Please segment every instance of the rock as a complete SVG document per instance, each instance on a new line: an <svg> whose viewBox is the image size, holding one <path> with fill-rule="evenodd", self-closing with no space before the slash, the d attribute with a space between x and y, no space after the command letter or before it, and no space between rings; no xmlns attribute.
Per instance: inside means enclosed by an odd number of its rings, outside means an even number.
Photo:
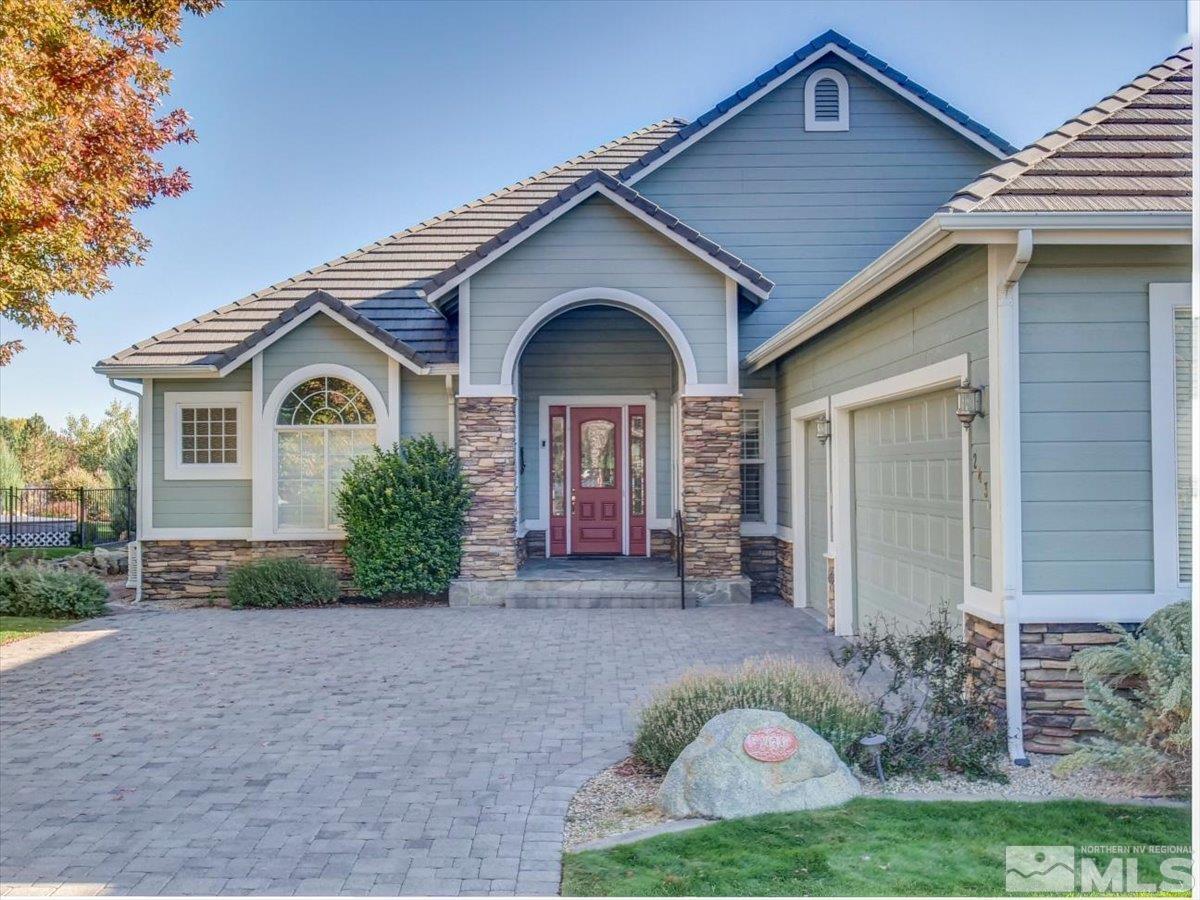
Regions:
<svg viewBox="0 0 1200 900"><path fill-rule="evenodd" d="M659 805L669 816L684 817L734 818L773 812L809 810L842 804L862 792L857 780L829 743L807 726L777 711L742 709L729 711L711 719L671 766L659 791ZM757 732L756 756L781 759L776 763L750 757L745 745L748 735Z"/></svg>

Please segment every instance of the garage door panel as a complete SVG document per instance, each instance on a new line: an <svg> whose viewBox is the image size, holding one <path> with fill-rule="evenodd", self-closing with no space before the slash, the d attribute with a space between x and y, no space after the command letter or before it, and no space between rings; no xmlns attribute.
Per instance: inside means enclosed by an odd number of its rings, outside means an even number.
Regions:
<svg viewBox="0 0 1200 900"><path fill-rule="evenodd" d="M854 440L855 539L857 596L856 625L860 627L873 619L886 619L909 627L925 621L940 605L961 603L963 560L962 533L961 431L954 414L954 391L944 391L855 411L853 424Z"/></svg>

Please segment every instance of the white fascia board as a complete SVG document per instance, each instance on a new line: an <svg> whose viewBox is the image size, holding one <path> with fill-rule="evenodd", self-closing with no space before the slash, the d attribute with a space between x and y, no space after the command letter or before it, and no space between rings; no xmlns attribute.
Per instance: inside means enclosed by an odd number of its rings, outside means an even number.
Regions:
<svg viewBox="0 0 1200 900"><path fill-rule="evenodd" d="M429 368L418 364L392 349L356 324L321 303L316 304L246 351L230 362L221 367L218 374L223 377L239 367L248 360L259 354L317 314L324 314L392 359L417 374L429 374Z"/></svg>
<svg viewBox="0 0 1200 900"><path fill-rule="evenodd" d="M1191 244L1190 215L1178 213L942 213L932 216L802 316L748 354L745 361L748 371L757 371L839 321L958 245L987 243L1016 244L1019 230L1034 230L1038 244Z"/></svg>
<svg viewBox="0 0 1200 900"><path fill-rule="evenodd" d="M931 105L898 83L831 42L813 52L688 138L628 178L625 183L633 185L694 144L763 98L826 55L832 53L889 90L897 94L965 138L999 159L1003 159L1009 155L1007 151L993 144Z"/></svg>
<svg viewBox="0 0 1200 900"><path fill-rule="evenodd" d="M707 265L733 280L760 299L765 300L770 294L742 275L683 238L666 226L602 184L596 183L586 188L509 241L450 280L425 295L429 302L435 302L476 273L501 258L510 251L591 197L600 194L637 219L650 227Z"/></svg>
<svg viewBox="0 0 1200 900"><path fill-rule="evenodd" d="M747 355L746 366L752 372L762 368L872 300L886 290L956 246L953 238L941 232L932 217L921 225L815 306Z"/></svg>
<svg viewBox="0 0 1200 900"><path fill-rule="evenodd" d="M194 379L221 377L217 367L212 365L198 366L138 366L116 365L111 366L97 365L92 368L95 373L110 377L131 380L150 378Z"/></svg>

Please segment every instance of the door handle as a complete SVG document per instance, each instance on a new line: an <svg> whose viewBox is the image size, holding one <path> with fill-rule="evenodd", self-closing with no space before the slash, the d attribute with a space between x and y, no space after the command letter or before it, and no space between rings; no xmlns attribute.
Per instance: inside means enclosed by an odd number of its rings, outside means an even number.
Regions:
<svg viewBox="0 0 1200 900"><path fill-rule="evenodd" d="M571 508L573 513L576 512L577 506L577 500L576 493L573 489L571 495Z"/></svg>

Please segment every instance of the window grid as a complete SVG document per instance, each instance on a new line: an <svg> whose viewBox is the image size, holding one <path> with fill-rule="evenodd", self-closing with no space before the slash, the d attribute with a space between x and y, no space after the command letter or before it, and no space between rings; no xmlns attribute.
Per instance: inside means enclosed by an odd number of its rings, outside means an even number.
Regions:
<svg viewBox="0 0 1200 900"><path fill-rule="evenodd" d="M238 464L238 411L236 407L181 407L180 462L185 465Z"/></svg>
<svg viewBox="0 0 1200 900"><path fill-rule="evenodd" d="M741 416L740 451L741 495L742 517L743 521L764 522L764 502L765 460L762 455L763 439L762 431L763 415L763 406L761 402L743 401Z"/></svg>

